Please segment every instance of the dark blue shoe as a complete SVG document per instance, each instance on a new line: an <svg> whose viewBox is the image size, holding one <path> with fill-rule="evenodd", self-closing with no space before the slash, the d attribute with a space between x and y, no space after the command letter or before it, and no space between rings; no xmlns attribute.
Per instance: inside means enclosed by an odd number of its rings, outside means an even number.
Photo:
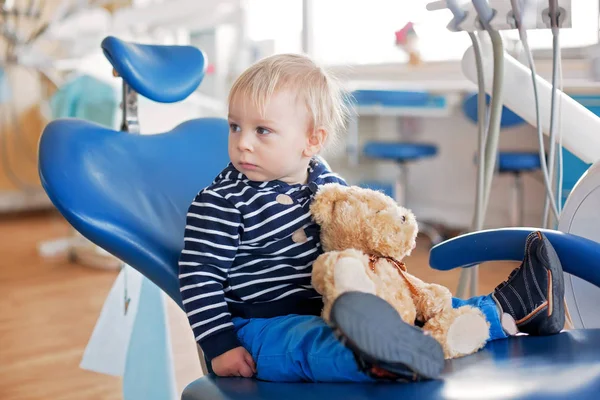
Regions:
<svg viewBox="0 0 600 400"><path fill-rule="evenodd" d="M404 322L396 310L384 300L374 295L360 292L346 292L338 297L332 306L330 317L330 323L340 341L353 351L358 364L362 371L374 378L378 379L400 381L417 381L437 378L441 373L445 364L443 350L440 344L430 336L425 334L421 329Z"/></svg>
<svg viewBox="0 0 600 400"><path fill-rule="evenodd" d="M558 333L564 328L565 322L564 293L564 281L563 270L559 259L553 247L546 237L540 232L534 232L527 236L525 247L525 256L520 266L513 270L506 281L496 287L492 295L503 312L511 315L515 321L519 331L532 335L549 335Z"/></svg>

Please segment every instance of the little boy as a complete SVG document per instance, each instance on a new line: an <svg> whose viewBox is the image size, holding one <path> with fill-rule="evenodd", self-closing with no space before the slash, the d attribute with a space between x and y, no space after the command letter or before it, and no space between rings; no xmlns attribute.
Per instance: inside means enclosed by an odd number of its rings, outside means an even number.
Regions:
<svg viewBox="0 0 600 400"><path fill-rule="evenodd" d="M322 251L319 241L319 228L311 219L309 208L312 198L320 186L329 183L346 184L343 179L331 172L319 156L323 149L331 146L343 131L348 114L347 102L339 85L332 76L305 56L287 54L268 57L253 65L236 80L229 95L229 164L211 185L199 192L188 209L183 250L179 259L181 295L190 325L212 371L219 376L240 376L272 381L294 381L367 382L381 379L410 380L430 379L439 376L444 366L441 345L417 328L403 322L397 312L386 302L370 294L353 292L340 296L332 308L332 327L319 318L323 301L311 285L311 266ZM464 301L455 299L454 306L470 304L482 308L490 323L491 340L520 332L542 335L557 333L564 325L562 268L548 240L538 233L527 239L525 261L492 294Z"/></svg>

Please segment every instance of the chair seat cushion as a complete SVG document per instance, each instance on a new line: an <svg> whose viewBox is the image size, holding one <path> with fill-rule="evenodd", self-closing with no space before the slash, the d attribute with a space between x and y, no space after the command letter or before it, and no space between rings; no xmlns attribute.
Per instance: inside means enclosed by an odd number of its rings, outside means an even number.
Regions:
<svg viewBox="0 0 600 400"><path fill-rule="evenodd" d="M384 142L373 141L366 143L363 152L367 157L392 160L400 162L410 161L435 156L437 153L437 146L431 144L423 143Z"/></svg>
<svg viewBox="0 0 600 400"><path fill-rule="evenodd" d="M170 103L183 100L191 94L199 85L204 77L206 62L204 54L198 49L192 46L183 46L149 45L129 43L114 37L110 36L102 41L101 47L106 57L120 76L139 94L154 101L165 103Z"/></svg>
<svg viewBox="0 0 600 400"><path fill-rule="evenodd" d="M498 158L498 168L500 172L516 172L537 170L541 168L539 153L535 152L503 152L505 151L499 153Z"/></svg>
<svg viewBox="0 0 600 400"><path fill-rule="evenodd" d="M481 351L471 356L448 361L441 379L422 383L334 384L327 383L311 384L262 382L250 379L205 377L191 383L183 392L182 400L249 400L253 399L324 400L351 399L355 400L390 399L542 399L597 399L600 388L600 330L574 330L547 337L534 337L522 336L491 342Z"/></svg>

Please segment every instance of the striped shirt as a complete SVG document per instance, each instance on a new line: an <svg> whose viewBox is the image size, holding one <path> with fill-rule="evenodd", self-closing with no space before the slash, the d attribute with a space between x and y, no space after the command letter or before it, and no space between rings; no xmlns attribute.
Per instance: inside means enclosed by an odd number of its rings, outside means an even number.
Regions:
<svg viewBox="0 0 600 400"><path fill-rule="evenodd" d="M179 282L184 307L196 340L209 360L240 345L232 323L232 317L253 318L266 318L291 314L320 315L323 300L311 285L312 264L322 252L319 239L319 228L312 220L309 209L311 201L319 186L328 183L346 184L344 180L330 171L325 164L315 159L310 161L307 184L291 185L280 181L252 182L230 164L221 173L212 184L198 193L188 210L184 239L184 246L179 259Z"/></svg>

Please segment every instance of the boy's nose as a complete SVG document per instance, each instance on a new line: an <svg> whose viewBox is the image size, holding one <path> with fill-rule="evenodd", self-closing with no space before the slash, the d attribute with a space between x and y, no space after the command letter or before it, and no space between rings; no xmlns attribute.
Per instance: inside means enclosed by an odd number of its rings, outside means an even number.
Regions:
<svg viewBox="0 0 600 400"><path fill-rule="evenodd" d="M251 134L244 132L242 132L239 137L238 144L238 150L243 151L252 151L253 149L253 139Z"/></svg>

